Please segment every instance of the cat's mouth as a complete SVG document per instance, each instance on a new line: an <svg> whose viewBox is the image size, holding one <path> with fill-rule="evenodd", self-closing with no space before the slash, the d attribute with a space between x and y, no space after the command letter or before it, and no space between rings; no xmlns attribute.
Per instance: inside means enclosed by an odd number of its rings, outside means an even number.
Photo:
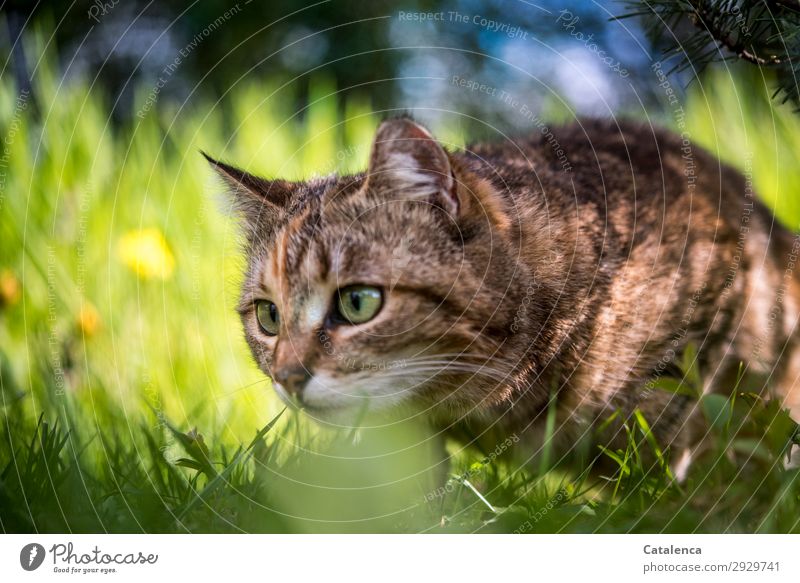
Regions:
<svg viewBox="0 0 800 583"><path fill-rule="evenodd" d="M368 413L370 409L369 404L369 399L361 399L360 405L355 403L345 403L333 401L329 402L308 402L297 398L295 409L302 412L309 418L315 422L335 428L350 428L359 425L361 421Z"/></svg>
<svg viewBox="0 0 800 583"><path fill-rule="evenodd" d="M394 408L398 404L409 400L414 390L419 385L404 387L394 379L390 382L383 382L378 378L360 379L332 379L323 373L313 375L302 391L297 394L289 392L280 383L273 381L273 385L281 400L293 409L305 411L310 417L318 421L331 422L347 422L355 420L367 413L383 411Z"/></svg>
<svg viewBox="0 0 800 583"><path fill-rule="evenodd" d="M304 404L299 408L312 419L318 422L332 423L349 425L355 422L359 417L359 410L355 407L344 405L314 405Z"/></svg>
<svg viewBox="0 0 800 583"><path fill-rule="evenodd" d="M297 394L289 392L279 383L273 380L273 386L280 399L288 406L292 409L298 411L304 411L313 417L327 417L341 413L345 413L354 411L365 408L366 399L360 399L362 402L361 408L357 403L347 403L341 402L334 398L330 398L310 397L306 390Z"/></svg>

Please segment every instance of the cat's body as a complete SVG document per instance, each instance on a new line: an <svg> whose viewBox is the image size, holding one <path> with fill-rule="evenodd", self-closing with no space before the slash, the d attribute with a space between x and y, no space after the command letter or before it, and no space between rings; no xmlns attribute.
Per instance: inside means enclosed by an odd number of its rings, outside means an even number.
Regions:
<svg viewBox="0 0 800 583"><path fill-rule="evenodd" d="M739 361L764 376L796 416L800 411L800 363L795 330L800 308L800 276L794 270L800 243L758 202L746 179L685 139L647 126L590 121L500 144L478 144L448 155L422 127L405 118L386 121L378 131L368 173L299 184L262 180L215 161L220 173L239 191L234 200L247 228L249 264L240 308L248 340L261 369L276 381L278 392L303 404L312 415L339 422L364 406L380 409L405 405L444 426L467 423L471 432L487 436L540 435L551 396L555 399L560 440L570 444L612 412L642 409L660 442L687 449L696 439L692 399L652 388L654 379L674 374L675 364L689 342L699 349L698 363L710 390L731 390Z"/></svg>

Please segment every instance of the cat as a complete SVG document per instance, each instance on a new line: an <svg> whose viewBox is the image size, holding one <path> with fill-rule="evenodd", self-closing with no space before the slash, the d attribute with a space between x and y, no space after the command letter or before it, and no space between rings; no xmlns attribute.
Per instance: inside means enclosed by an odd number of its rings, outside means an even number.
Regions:
<svg viewBox="0 0 800 583"><path fill-rule="evenodd" d="M693 397L655 389L654 379L682 374L675 366L688 346L695 346L705 391L731 391L741 362L763 380L798 420L800 416L800 355L796 330L800 308L800 275L795 271L800 240L779 224L755 195L748 179L678 134L631 121L586 120L498 143L476 143L460 151L444 148L423 125L406 116L383 120L376 132L367 172L346 176L333 175L305 182L261 178L205 155L232 192L232 205L243 226L247 267L238 310L253 357L281 397L325 423L346 424L362 410L413 410L446 428L467 424L473 433L499 441L519 434L540 449L548 410L556 411L557 441L569 448L616 412L625 420L637 407L648 421L658 442L673 450L676 465L686 466L703 430ZM625 438L618 426L600 438L612 444Z"/></svg>

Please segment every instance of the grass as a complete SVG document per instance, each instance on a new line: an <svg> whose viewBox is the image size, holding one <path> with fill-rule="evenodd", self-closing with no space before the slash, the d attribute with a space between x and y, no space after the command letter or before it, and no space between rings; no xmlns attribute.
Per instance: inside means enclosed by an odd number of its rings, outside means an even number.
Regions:
<svg viewBox="0 0 800 583"><path fill-rule="evenodd" d="M307 108L292 112L293 86L256 81L238 86L217 101L197 99L184 106L164 102L122 124L109 124L110 104L88 80L62 82L38 35L27 39L35 68L35 99L20 102L8 74L0 77L0 125L4 138L0 188L0 412L0 528L12 532L800 532L800 479L781 464L796 427L777 406L750 395L702 398L702 408L709 421L711 452L697 463L685 484L676 485L643 416L627 423L628 447L601 452L607 469L592 472L546 459L538 468L519 468L495 451L461 450L451 442L452 465L445 485L436 476L442 466L428 428L406 424L338 433L323 432L297 415L282 411L267 382L251 363L233 308L241 268L234 229L197 149L239 162L252 171L295 178L363 167L377 118L363 94L338 94L333 80L315 77ZM691 94L685 108L693 139L752 174L755 186L789 226L800 227L800 183L800 171L791 158L800 148L800 121L789 110L768 108L768 95L718 73ZM687 373L688 388L664 386L660 390L696 390L697 380ZM149 92L142 87L137 109Z"/></svg>

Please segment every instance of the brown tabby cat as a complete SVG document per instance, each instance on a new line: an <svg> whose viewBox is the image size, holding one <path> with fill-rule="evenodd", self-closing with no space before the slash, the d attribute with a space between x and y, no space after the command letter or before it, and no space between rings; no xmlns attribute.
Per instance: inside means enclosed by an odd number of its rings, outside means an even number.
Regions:
<svg viewBox="0 0 800 583"><path fill-rule="evenodd" d="M800 243L758 202L744 177L677 135L634 123L587 121L499 144L475 144L458 153L445 150L428 131L408 117L383 121L377 132L367 173L328 177L302 183L262 179L208 158L234 191L235 208L246 226L248 265L239 309L252 354L284 400L298 404L315 418L344 423L360 410L412 407L437 423L469 422L474 433L502 438L514 434L539 439L551 395L557 404L558 438L569 446L615 410L623 417L640 407L660 442L687 452L699 437L693 399L653 388L653 380L676 372L675 362L689 343L698 348L698 363L708 390L730 390L740 361L764 378L796 416L800 416L800 358L796 329L800 312L800 277L795 270Z"/></svg>

